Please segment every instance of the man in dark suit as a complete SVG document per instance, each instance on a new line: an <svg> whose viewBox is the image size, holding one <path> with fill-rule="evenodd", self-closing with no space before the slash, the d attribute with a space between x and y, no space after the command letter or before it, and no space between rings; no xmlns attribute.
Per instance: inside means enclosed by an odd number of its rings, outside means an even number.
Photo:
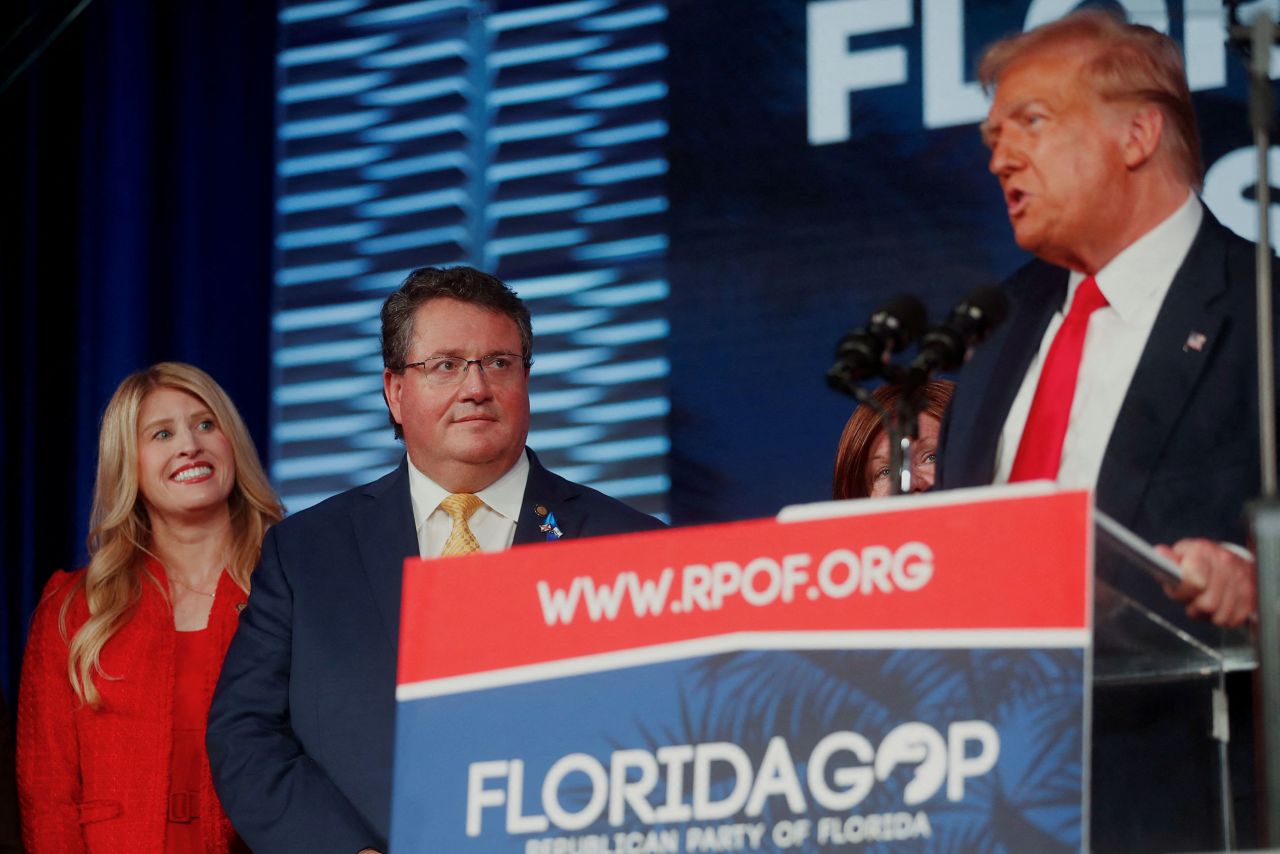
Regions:
<svg viewBox="0 0 1280 854"><path fill-rule="evenodd" d="M659 528L661 523L594 490L570 482L546 470L525 446L529 422L528 374L532 350L531 317L519 298L497 279L470 268L415 270L382 309L383 388L395 433L405 440L407 455L394 472L292 516L268 532L247 609L227 655L210 715L207 740L216 789L235 827L254 851L385 851L389 831L395 677L403 560L412 556L430 557L505 549L511 545Z"/></svg>
<svg viewBox="0 0 1280 854"><path fill-rule="evenodd" d="M1095 488L1098 507L1149 541L1173 544L1163 551L1181 564L1188 580L1172 593L1191 615L1237 626L1256 611L1256 567L1246 551L1245 502L1259 492L1253 247L1218 224L1194 194L1203 179L1199 142L1179 47L1151 28L1130 25L1106 12L1084 11L996 44L986 53L978 75L995 96L983 130L1018 244L1038 257L1005 283L1012 309L1007 323L965 368L941 435L939 487L945 488L1045 478L1067 486Z"/></svg>
<svg viewBox="0 0 1280 854"><path fill-rule="evenodd" d="M995 97L982 130L991 150L990 169L1000 181L1017 244L1038 257L1005 283L1011 306L1008 321L964 368L940 437L938 488L1041 479L1094 490L1097 507L1154 544L1183 567L1185 582L1169 592L1191 615L1234 627L1256 612L1256 565L1246 550L1245 502L1260 492L1253 247L1218 224L1194 194L1203 178L1199 143L1180 51L1171 38L1092 9L997 43L984 56L978 75ZM1093 694L1092 848L1111 851L1220 848L1216 746L1207 733L1222 730L1203 682L1097 685ZM1242 840L1251 834L1247 683L1229 686L1245 732L1233 732L1231 749Z"/></svg>

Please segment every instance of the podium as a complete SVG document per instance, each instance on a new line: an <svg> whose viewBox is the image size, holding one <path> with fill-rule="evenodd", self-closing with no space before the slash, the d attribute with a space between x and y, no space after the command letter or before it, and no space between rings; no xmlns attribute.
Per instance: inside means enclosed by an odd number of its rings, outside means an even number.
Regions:
<svg viewBox="0 0 1280 854"><path fill-rule="evenodd" d="M1259 666L1253 640L1247 629L1228 630L1186 617L1183 606L1164 596L1159 582L1170 580L1147 545L1098 512L1095 579L1093 791L1094 849L1103 852L1232 850L1240 839L1250 848L1258 837L1254 777L1252 673Z"/></svg>
<svg viewBox="0 0 1280 854"><path fill-rule="evenodd" d="M644 852L884 850L1069 851L1087 848L1091 837L1091 728L1096 696L1168 684L1213 692L1226 673L1249 667L1244 651L1193 636L1154 608L1159 587L1140 570L1142 553L1099 533L1095 597L1093 512L1088 493L1023 486L788 508L780 518L515 548L501 553L405 563L391 841L395 851ZM1216 742L1205 736L1210 761L1220 759ZM1138 590L1111 585L1112 573Z"/></svg>

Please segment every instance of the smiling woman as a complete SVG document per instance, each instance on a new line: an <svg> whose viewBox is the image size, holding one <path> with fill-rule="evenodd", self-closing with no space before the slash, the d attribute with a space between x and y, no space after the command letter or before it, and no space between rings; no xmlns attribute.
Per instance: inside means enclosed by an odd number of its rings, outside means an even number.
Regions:
<svg viewBox="0 0 1280 854"><path fill-rule="evenodd" d="M203 371L182 363L161 363L125 378L108 404L102 420L87 569L53 576L33 619L19 695L18 781L27 851L163 850L168 852L244 850L215 796L204 748L204 723L221 662L242 611L265 530L283 516L242 420L224 391Z"/></svg>
<svg viewBox="0 0 1280 854"><path fill-rule="evenodd" d="M227 501L235 481L236 467L229 440L209 407L199 398L185 391L169 387L160 387L147 392L139 410L138 447L139 489L153 529L167 528L184 520L200 521L204 519L220 528L226 528Z"/></svg>

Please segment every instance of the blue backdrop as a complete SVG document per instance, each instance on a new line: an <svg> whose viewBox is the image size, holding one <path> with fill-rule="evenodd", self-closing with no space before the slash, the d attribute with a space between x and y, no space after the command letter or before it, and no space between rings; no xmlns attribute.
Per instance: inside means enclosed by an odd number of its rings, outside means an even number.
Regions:
<svg viewBox="0 0 1280 854"><path fill-rule="evenodd" d="M270 4L233 0L210 7L127 0L88 3L7 3L0 52L0 133L4 220L0 229L0 341L3 347L0 434L0 564L0 686L13 698L19 654L35 599L52 570L81 566L94 473L98 422L107 399L124 375L161 359L179 359L203 366L226 388L243 412L260 447L266 447L272 251L275 11Z"/></svg>

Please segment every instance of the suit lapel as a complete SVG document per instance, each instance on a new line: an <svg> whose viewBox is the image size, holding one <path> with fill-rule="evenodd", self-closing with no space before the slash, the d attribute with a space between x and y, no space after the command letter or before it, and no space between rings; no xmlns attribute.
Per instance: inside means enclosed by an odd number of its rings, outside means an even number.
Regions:
<svg viewBox="0 0 1280 854"><path fill-rule="evenodd" d="M1155 322L1118 415L1104 456L1097 486L1097 505L1123 524L1132 527L1142 499L1163 452L1217 344L1225 317L1211 302L1227 288L1226 247L1216 221L1206 209L1199 233L1173 280ZM1205 336L1199 347L1187 347L1190 334L1199 332Z"/></svg>
<svg viewBox="0 0 1280 854"><path fill-rule="evenodd" d="M995 474L997 449L1009 411L1030 365L1038 352L1046 329L1055 312L1065 303L1068 271L1036 263L1008 287L1014 298L1014 309L995 339L977 351L975 362L980 359L986 362L983 370L964 373L960 392L964 392L963 382L975 373L984 380L964 413L955 412L957 423L949 426L948 448L954 440L955 451L945 450L943 454L944 465L954 466L955 476L945 478L947 488L990 484Z"/></svg>
<svg viewBox="0 0 1280 854"><path fill-rule="evenodd" d="M553 514L561 537L573 538L579 535L584 520L575 500L580 493L580 489L570 482L553 474L543 467L533 451L526 449L530 465L529 473L513 544L518 545L547 541L549 534L540 529Z"/></svg>
<svg viewBox="0 0 1280 854"><path fill-rule="evenodd" d="M406 456L396 471L370 484L362 491L361 501L353 508L352 519L362 566L371 587L387 637L393 649L397 649L403 563L406 558L418 556L419 550L409 494Z"/></svg>

